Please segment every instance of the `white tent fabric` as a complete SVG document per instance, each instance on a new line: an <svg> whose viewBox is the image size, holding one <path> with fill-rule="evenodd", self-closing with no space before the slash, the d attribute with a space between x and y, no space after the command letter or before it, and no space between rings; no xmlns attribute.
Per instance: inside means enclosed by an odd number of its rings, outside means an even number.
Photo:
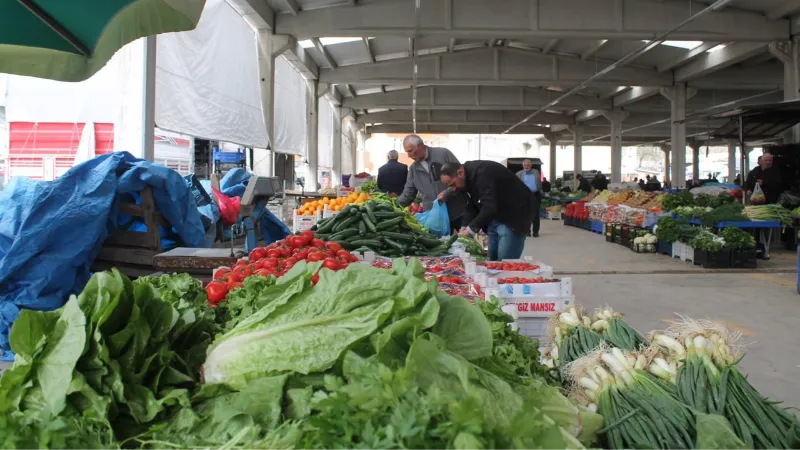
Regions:
<svg viewBox="0 0 800 450"><path fill-rule="evenodd" d="M197 28L193 31L160 35L157 40L156 95L156 124L160 128L201 138L220 140L254 147L267 148L268 140L261 110L261 98L259 93L256 38L254 32L240 15L224 0L208 0Z"/></svg>
<svg viewBox="0 0 800 450"><path fill-rule="evenodd" d="M95 157L95 124L92 122L87 122L84 126L74 160L73 165L77 165Z"/></svg>
<svg viewBox="0 0 800 450"><path fill-rule="evenodd" d="M333 167L333 129L334 111L332 106L328 100L324 97L319 100L318 123L318 166L322 168L327 168L329 169Z"/></svg>
<svg viewBox="0 0 800 450"><path fill-rule="evenodd" d="M283 57L275 58L275 74L274 95L275 99L274 114L274 132L275 136L273 150L278 153L306 156L306 122L307 118L305 97L307 89L302 75L289 64Z"/></svg>

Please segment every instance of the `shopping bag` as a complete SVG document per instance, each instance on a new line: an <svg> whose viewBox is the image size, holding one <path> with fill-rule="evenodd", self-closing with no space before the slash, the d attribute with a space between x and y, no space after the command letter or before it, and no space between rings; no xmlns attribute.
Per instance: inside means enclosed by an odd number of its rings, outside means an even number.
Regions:
<svg viewBox="0 0 800 450"><path fill-rule="evenodd" d="M416 215L418 222L426 228L433 234L440 236L448 236L451 234L449 217L446 204L435 199L433 206L430 210Z"/></svg>
<svg viewBox="0 0 800 450"><path fill-rule="evenodd" d="M751 203L756 204L762 204L766 201L765 195L759 184L756 184L753 192L750 198Z"/></svg>
<svg viewBox="0 0 800 450"><path fill-rule="evenodd" d="M240 197L229 197L223 194L216 188L212 187L212 192L216 200L219 207L221 220L225 226L230 226L238 222L240 207Z"/></svg>

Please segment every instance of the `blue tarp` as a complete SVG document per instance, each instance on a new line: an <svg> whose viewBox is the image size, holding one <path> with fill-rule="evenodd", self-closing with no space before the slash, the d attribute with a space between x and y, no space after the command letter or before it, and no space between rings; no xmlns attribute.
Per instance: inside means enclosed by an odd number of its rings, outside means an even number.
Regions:
<svg viewBox="0 0 800 450"><path fill-rule="evenodd" d="M229 197L242 197L246 189L247 184L250 178L251 174L240 168L234 168L227 172L224 177L220 181L220 192Z"/></svg>
<svg viewBox="0 0 800 450"><path fill-rule="evenodd" d="M161 165L138 159L125 151L100 156L74 167L56 181L46 182L14 177L0 196L0 359L9 359L8 333L20 309L51 310L61 307L70 295L81 291L90 277L90 268L103 242L120 224L117 195L122 194L134 195L148 185L152 188L156 207L173 226L168 237L181 245L191 247L208 247L208 241L194 197L180 174Z"/></svg>

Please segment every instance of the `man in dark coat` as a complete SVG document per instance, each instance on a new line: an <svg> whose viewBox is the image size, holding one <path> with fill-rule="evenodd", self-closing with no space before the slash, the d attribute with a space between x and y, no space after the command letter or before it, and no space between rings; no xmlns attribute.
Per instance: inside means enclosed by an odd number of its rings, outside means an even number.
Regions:
<svg viewBox="0 0 800 450"><path fill-rule="evenodd" d="M746 191L750 194L755 190L755 186L759 185L765 196L765 204L772 204L777 203L780 196L784 189L783 182L778 168L773 167L774 159L772 153L764 153L759 159L759 165L748 174L745 184Z"/></svg>
<svg viewBox="0 0 800 450"><path fill-rule="evenodd" d="M607 189L609 182L605 175L598 171L592 180L591 184L594 189L602 191Z"/></svg>
<svg viewBox="0 0 800 450"><path fill-rule="evenodd" d="M379 169L377 181L378 189L390 195L398 196L402 193L408 176L408 167L398 161L399 155L397 151L391 149L387 156L388 162Z"/></svg>
<svg viewBox="0 0 800 450"><path fill-rule="evenodd" d="M489 237L489 259L493 261L519 258L523 251L527 234L531 226L531 212L532 202L530 189L511 171L504 166L494 161L469 161L462 165L458 163L445 163L441 169L441 182L456 190L466 194L467 201L465 219L466 227L462 228L459 234L463 236L473 235L485 229Z"/></svg>
<svg viewBox="0 0 800 450"><path fill-rule="evenodd" d="M578 181L578 191L588 192L592 192L592 188L591 185L587 179L580 174L576 174L576 178Z"/></svg>

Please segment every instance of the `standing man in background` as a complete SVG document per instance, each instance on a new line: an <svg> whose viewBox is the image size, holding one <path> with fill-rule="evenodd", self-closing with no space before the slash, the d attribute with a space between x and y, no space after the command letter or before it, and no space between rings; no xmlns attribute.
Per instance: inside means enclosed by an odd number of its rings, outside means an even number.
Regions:
<svg viewBox="0 0 800 450"><path fill-rule="evenodd" d="M469 161L462 165L458 163L447 163L441 169L441 181L457 191L465 193L466 201L465 227L458 233L463 236L473 236L481 230L486 230L489 238L488 256L491 261L521 258L527 234L531 226L531 191L519 178L504 166L494 161Z"/></svg>
<svg viewBox="0 0 800 450"><path fill-rule="evenodd" d="M408 167L398 161L399 155L396 150L390 150L387 155L388 162L380 168L378 172L377 185L379 190L393 196L397 196L402 193L408 176Z"/></svg>
<svg viewBox="0 0 800 450"><path fill-rule="evenodd" d="M460 230L465 208L465 200L462 194L449 189L440 179L442 165L449 163L460 163L449 149L426 146L419 136L412 134L405 137L403 141L403 147L407 154L414 162L409 168L406 182L402 193L397 200L398 205L406 206L413 202L418 192L422 195L423 209L428 212L433 206L433 202L438 200L446 203L449 217L451 230Z"/></svg>
<svg viewBox="0 0 800 450"><path fill-rule="evenodd" d="M533 168L533 162L529 159L525 159L522 164L524 168L515 175L528 187L532 194L531 199L531 220L532 224L531 229L527 231L528 236L539 237L540 225L540 209L543 189L539 171Z"/></svg>

